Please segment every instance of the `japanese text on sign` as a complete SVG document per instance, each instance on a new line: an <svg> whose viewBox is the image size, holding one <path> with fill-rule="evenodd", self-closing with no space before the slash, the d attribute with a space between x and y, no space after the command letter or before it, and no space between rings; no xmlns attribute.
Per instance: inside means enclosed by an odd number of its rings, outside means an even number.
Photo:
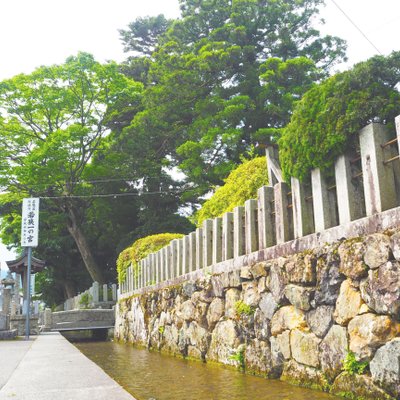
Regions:
<svg viewBox="0 0 400 400"><path fill-rule="evenodd" d="M38 247L38 239L39 217L39 198L27 198L23 200L22 214L21 237L21 247Z"/></svg>

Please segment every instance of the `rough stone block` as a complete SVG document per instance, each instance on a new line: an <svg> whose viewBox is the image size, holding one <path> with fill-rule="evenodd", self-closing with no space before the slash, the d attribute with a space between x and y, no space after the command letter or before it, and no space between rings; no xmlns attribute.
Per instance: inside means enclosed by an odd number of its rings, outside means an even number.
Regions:
<svg viewBox="0 0 400 400"><path fill-rule="evenodd" d="M318 347L321 340L315 334L307 332L297 329L293 329L290 334L291 353L293 358L299 363L314 367L319 367L319 349Z"/></svg>
<svg viewBox="0 0 400 400"><path fill-rule="evenodd" d="M360 292L356 289L352 287L350 279L348 279L342 283L340 290L339 296L336 303L336 308L334 314L334 318L337 323L341 325L347 325L347 323L359 313L360 308L363 303Z"/></svg>
<svg viewBox="0 0 400 400"><path fill-rule="evenodd" d="M314 294L314 290L312 289L296 285L290 284L285 287L285 296L293 306L302 310L306 311L310 310L311 306L311 300Z"/></svg>
<svg viewBox="0 0 400 400"><path fill-rule="evenodd" d="M271 334L275 336L279 334L288 329L303 328L307 326L304 315L302 311L297 309L293 306L286 306L281 308L276 312L272 318L271 323Z"/></svg>
<svg viewBox="0 0 400 400"><path fill-rule="evenodd" d="M388 261L390 256L390 240L388 236L380 233L379 233L368 236L365 241L365 246L364 261L367 266L372 269L376 269L377 268Z"/></svg>
<svg viewBox="0 0 400 400"><path fill-rule="evenodd" d="M264 293L261 295L261 299L258 305L260 309L265 316L268 320L271 320L275 312L278 308L278 304L275 300L273 295L270 293Z"/></svg>
<svg viewBox="0 0 400 400"><path fill-rule="evenodd" d="M367 275L368 269L364 261L365 245L359 238L355 238L344 241L339 247L338 250L340 257L340 264L339 271L347 277L353 280L359 280Z"/></svg>
<svg viewBox="0 0 400 400"><path fill-rule="evenodd" d="M240 299L241 290L235 288L231 288L226 291L225 300L225 316L228 318L234 319L236 316L236 312L235 305Z"/></svg>
<svg viewBox="0 0 400 400"><path fill-rule="evenodd" d="M333 316L334 306L321 306L306 313L306 320L308 325L313 333L317 336L321 338L325 336L332 324L333 320Z"/></svg>
<svg viewBox="0 0 400 400"><path fill-rule="evenodd" d="M246 346L244 355L245 363L245 367L247 371L253 373L257 375L269 376L273 368L271 358L271 352L269 342L261 341L257 339L252 339Z"/></svg>
<svg viewBox="0 0 400 400"><path fill-rule="evenodd" d="M214 329L214 328L216 324L222 317L224 315L225 307L224 301L220 298L215 298L211 303L208 309L207 314L207 320L208 326L210 330Z"/></svg>

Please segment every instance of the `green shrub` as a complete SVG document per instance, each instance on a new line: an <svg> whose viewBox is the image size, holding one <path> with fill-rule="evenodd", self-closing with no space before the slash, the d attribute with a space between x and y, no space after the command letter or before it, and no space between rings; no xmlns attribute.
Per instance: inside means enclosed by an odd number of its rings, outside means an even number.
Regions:
<svg viewBox="0 0 400 400"><path fill-rule="evenodd" d="M350 351L348 351L344 360L343 361L343 371L350 375L359 374L363 374L369 363L367 361L365 362L361 362L357 361L354 353Z"/></svg>
<svg viewBox="0 0 400 400"><path fill-rule="evenodd" d="M245 315L249 316L253 315L255 311L254 307L251 306L245 303L241 300L240 300L235 303L235 307L236 315L240 317L241 316Z"/></svg>
<svg viewBox="0 0 400 400"><path fill-rule="evenodd" d="M84 309L90 308L89 307L89 306L92 300L92 296L88 293L86 292L80 296L79 304L79 308Z"/></svg>
<svg viewBox="0 0 400 400"><path fill-rule="evenodd" d="M225 184L217 189L211 198L204 203L201 209L197 212L195 217L197 226L200 226L205 219L218 217L227 212L232 211L237 206L243 205L246 200L257 198L257 190L264 185L268 184L266 161L266 157L256 157L243 163L233 170L225 180Z"/></svg>
<svg viewBox="0 0 400 400"><path fill-rule="evenodd" d="M138 273L139 261L145 258L147 255L157 251L169 244L174 239L178 239L184 236L183 234L171 233L162 233L148 236L137 240L132 245L121 252L117 260L117 265L118 279L119 283L123 283L125 281L127 268L132 264L136 273Z"/></svg>
<svg viewBox="0 0 400 400"><path fill-rule="evenodd" d="M400 112L400 94L398 88L400 80L400 52L393 52L389 57L377 56L356 65L350 70L335 75L310 89L297 104L293 112L290 123L285 127L278 142L281 165L285 177L293 176L302 179L307 175L312 168L328 169L332 167L335 159L347 150L354 149L359 130L371 122L381 122L393 125L395 116Z"/></svg>

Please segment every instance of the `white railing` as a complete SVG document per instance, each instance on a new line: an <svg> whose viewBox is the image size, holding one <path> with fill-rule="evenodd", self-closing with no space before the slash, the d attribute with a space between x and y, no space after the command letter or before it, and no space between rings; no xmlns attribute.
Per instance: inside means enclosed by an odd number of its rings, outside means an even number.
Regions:
<svg viewBox="0 0 400 400"><path fill-rule="evenodd" d="M398 141L400 134L400 115L396 119L396 135L391 135L386 126L374 123L367 126L359 132L359 154L343 154L335 162L334 170L328 175L317 169L312 170L308 178L302 182L292 177L289 184L283 181L276 150L273 146L267 149L267 165L270 184L259 189L257 200L247 200L244 206L240 206L218 218L206 220L200 228L180 239L175 239L167 246L143 259L136 268L128 267L125 281L120 286L121 294L129 293L158 283L176 278L196 270L208 268L221 262L277 245L340 225L396 207L400 204L400 169Z"/></svg>

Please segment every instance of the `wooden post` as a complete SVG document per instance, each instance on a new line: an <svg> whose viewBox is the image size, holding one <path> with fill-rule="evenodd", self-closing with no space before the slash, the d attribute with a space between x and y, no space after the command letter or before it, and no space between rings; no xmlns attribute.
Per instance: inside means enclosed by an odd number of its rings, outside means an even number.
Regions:
<svg viewBox="0 0 400 400"><path fill-rule="evenodd" d="M289 186L284 182L278 182L274 187L275 216L276 238L276 243L281 244L286 242L293 238L293 227L290 219L288 207L288 200Z"/></svg>
<svg viewBox="0 0 400 400"><path fill-rule="evenodd" d="M257 250L258 250L258 236L257 213L257 200L253 199L248 199L250 200L245 201L245 242L246 254L249 254Z"/></svg>
<svg viewBox="0 0 400 400"><path fill-rule="evenodd" d="M224 261L233 258L233 230L234 232L233 223L233 219L234 215L232 212L228 212L223 215L222 220L222 260Z"/></svg>
<svg viewBox="0 0 400 400"><path fill-rule="evenodd" d="M389 152L386 148L382 149L381 145L387 142L389 138L387 127L377 123L373 123L360 130L360 148L363 174L363 178L366 208L366 212L367 216L395 207L397 202L395 190L395 183L392 165L384 163Z"/></svg>
<svg viewBox="0 0 400 400"><path fill-rule="evenodd" d="M238 257L245 254L244 221L244 207L242 206L234 207L234 257Z"/></svg>
<svg viewBox="0 0 400 400"><path fill-rule="evenodd" d="M272 246L276 243L275 226L275 219L272 214L273 210L272 204L274 200L274 190L272 187L262 186L258 191L258 227L259 249L264 249Z"/></svg>

